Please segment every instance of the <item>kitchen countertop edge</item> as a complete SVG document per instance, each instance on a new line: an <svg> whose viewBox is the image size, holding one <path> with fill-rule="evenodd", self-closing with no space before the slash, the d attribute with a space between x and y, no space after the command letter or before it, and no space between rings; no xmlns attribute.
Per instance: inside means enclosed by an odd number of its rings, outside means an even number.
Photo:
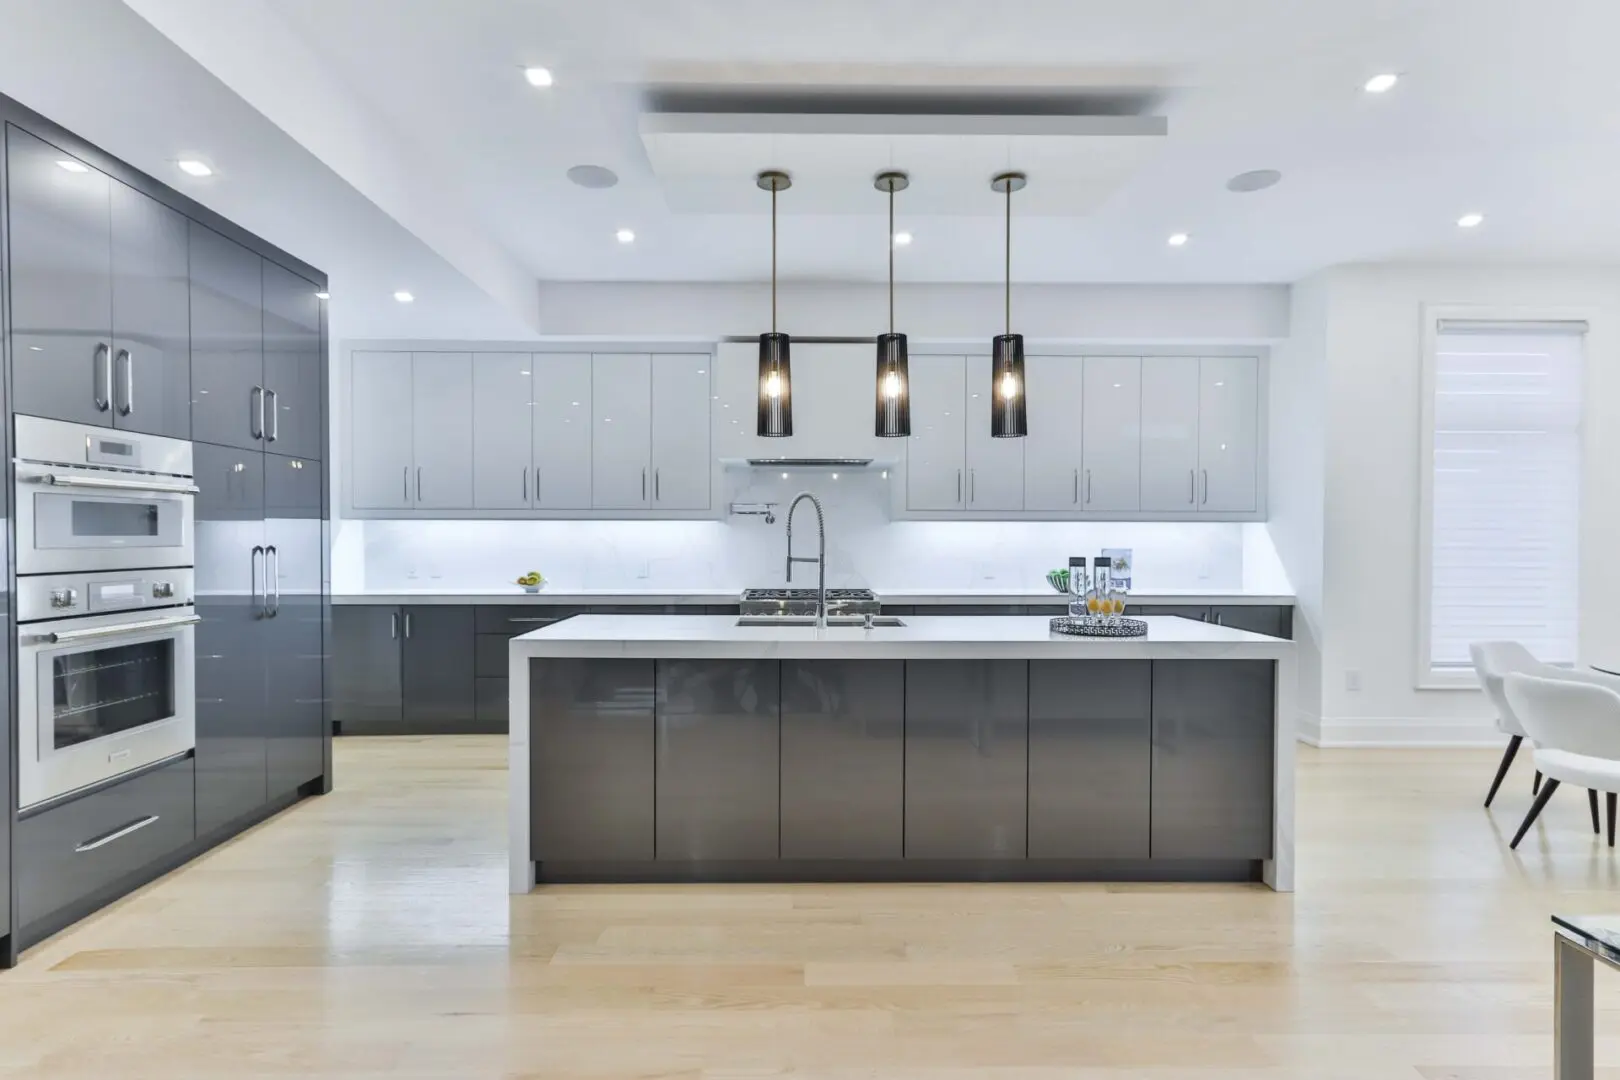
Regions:
<svg viewBox="0 0 1620 1080"><path fill-rule="evenodd" d="M692 590L669 592L609 590L535 593L488 591L425 590L419 591L342 592L331 595L333 605L401 604L442 605L538 605L561 606L622 605L712 605L737 603L741 590ZM1062 595L1054 592L898 591L879 591L880 600L887 605L910 606L937 605L1062 604ZM1156 592L1148 591L1130 594L1128 602L1158 606L1296 606L1294 595L1269 592L1213 591Z"/></svg>

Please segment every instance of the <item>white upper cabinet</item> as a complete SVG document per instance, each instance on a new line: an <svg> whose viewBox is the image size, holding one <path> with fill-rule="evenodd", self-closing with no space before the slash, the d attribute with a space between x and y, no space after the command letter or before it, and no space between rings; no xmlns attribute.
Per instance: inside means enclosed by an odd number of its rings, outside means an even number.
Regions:
<svg viewBox="0 0 1620 1080"><path fill-rule="evenodd" d="M532 493L530 470L532 395L533 380L531 357L526 353L475 354L473 361L473 503L476 509L526 509L531 505Z"/></svg>
<svg viewBox="0 0 1620 1080"><path fill-rule="evenodd" d="M1083 464L1080 485L1081 508L1088 512L1138 512L1140 504L1141 400L1141 359L1134 357L1085 357L1083 364L1082 418Z"/></svg>
<svg viewBox="0 0 1620 1080"><path fill-rule="evenodd" d="M914 355L909 358L909 373L912 433L907 441L907 508L916 511L945 511L965 508L966 494L965 360L960 356ZM984 437L988 438L988 418Z"/></svg>
<svg viewBox="0 0 1620 1080"><path fill-rule="evenodd" d="M472 429L473 391L472 357L469 353L425 352L412 354L412 393L411 424L414 465L413 485L414 506L419 509L471 509L473 504L473 440Z"/></svg>
<svg viewBox="0 0 1620 1080"><path fill-rule="evenodd" d="M589 353L538 353L533 355L532 470L527 480L531 505L538 510L583 510L592 507L593 439L593 391L592 358Z"/></svg>
<svg viewBox="0 0 1620 1080"><path fill-rule="evenodd" d="M651 505L651 391L651 357L647 354L594 354L592 360L592 470L593 506L599 509L644 509Z"/></svg>
<svg viewBox="0 0 1620 1080"><path fill-rule="evenodd" d="M1196 511L1200 418L1200 360L1194 357L1150 357L1142 359L1141 404L1141 511L1188 512Z"/></svg>
<svg viewBox="0 0 1620 1080"><path fill-rule="evenodd" d="M1200 360L1199 397L1200 430L1199 439L1199 502L1197 509L1201 512L1244 513L1258 510L1258 471L1259 375L1256 357L1219 357Z"/></svg>
<svg viewBox="0 0 1620 1080"><path fill-rule="evenodd" d="M1024 510L1073 513L1080 511L1083 456L1082 424L1084 369L1082 358L1075 356L1029 356L1026 361L1028 435L1024 442Z"/></svg>
<svg viewBox="0 0 1620 1080"><path fill-rule="evenodd" d="M1011 511L1024 509L1024 482L1026 462L1025 437L995 438L991 436L992 386L992 359L987 356L965 357L966 385L965 413L966 417L966 508L975 511Z"/></svg>
<svg viewBox="0 0 1620 1080"><path fill-rule="evenodd" d="M412 354L405 352L355 352L352 356L349 388L351 505L358 510L406 510L414 505L412 481L413 452L412 429Z"/></svg>
<svg viewBox="0 0 1620 1080"><path fill-rule="evenodd" d="M711 480L714 466L710 446L711 357L706 354L670 354L651 357L651 504L655 509L678 510L704 510L710 507Z"/></svg>

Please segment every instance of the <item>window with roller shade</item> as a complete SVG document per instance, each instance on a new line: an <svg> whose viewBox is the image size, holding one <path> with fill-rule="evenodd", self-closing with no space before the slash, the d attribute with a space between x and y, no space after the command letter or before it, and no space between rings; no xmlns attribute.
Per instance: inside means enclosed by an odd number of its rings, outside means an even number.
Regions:
<svg viewBox="0 0 1620 1080"><path fill-rule="evenodd" d="M1430 492L1427 663L1434 674L1469 672L1469 643L1487 640L1517 640L1544 662L1573 665L1577 657L1578 576L1584 323L1499 323L1444 320L1437 327L1432 375L1432 472Z"/></svg>

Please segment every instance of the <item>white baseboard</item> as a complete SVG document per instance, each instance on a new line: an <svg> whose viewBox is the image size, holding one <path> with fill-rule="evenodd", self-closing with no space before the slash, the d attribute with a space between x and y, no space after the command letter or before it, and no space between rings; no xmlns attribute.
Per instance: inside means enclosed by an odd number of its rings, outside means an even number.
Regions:
<svg viewBox="0 0 1620 1080"><path fill-rule="evenodd" d="M1503 746L1506 737L1491 722L1474 719L1443 719L1412 717L1329 717L1322 720L1312 740L1302 723L1301 740L1323 748L1474 748Z"/></svg>

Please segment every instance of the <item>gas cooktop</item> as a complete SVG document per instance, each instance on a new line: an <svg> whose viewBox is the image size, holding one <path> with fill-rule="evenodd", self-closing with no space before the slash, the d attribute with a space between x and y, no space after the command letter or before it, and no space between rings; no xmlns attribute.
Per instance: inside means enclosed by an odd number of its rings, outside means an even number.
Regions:
<svg viewBox="0 0 1620 1080"><path fill-rule="evenodd" d="M812 588L750 588L741 593L739 614L744 615L802 615L815 613L818 599L818 591ZM877 614L882 608L877 594L871 589L829 588L826 592L828 614Z"/></svg>

